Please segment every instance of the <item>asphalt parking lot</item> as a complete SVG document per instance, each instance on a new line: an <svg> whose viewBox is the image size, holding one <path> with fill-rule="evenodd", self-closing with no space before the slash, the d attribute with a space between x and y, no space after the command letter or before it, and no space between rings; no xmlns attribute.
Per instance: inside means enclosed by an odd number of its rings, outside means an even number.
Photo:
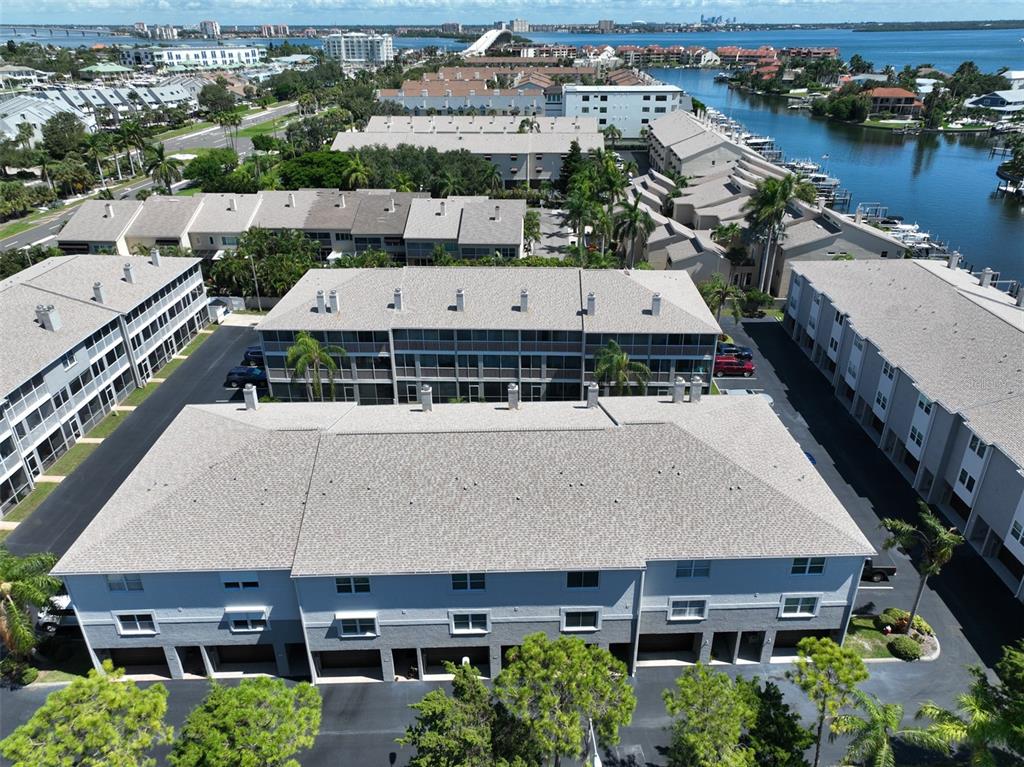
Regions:
<svg viewBox="0 0 1024 767"><path fill-rule="evenodd" d="M133 412L125 416L126 420L70 475L62 482L40 506L9 535L5 542L8 549L18 555L46 551L63 555L185 405L242 399L241 392L227 389L223 386L226 370L241 363L245 347L256 342L256 334L251 328L220 327L163 383ZM207 449L215 446L197 446L197 449Z"/></svg>

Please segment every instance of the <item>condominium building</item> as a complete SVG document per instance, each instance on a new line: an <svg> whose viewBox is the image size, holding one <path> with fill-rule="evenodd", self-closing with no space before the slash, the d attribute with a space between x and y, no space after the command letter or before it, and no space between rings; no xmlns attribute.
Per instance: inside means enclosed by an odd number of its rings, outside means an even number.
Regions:
<svg viewBox="0 0 1024 767"><path fill-rule="evenodd" d="M577 85L566 85L562 88L563 114L568 117L589 116L597 118L599 130L613 125L626 137L640 137L654 120L680 109L690 111L690 100L682 89L672 85L656 84L624 86L614 85L599 86Z"/></svg>
<svg viewBox="0 0 1024 767"><path fill-rule="evenodd" d="M941 511L966 537L1019 599L1024 599L1024 372L1024 290L1015 300L991 286L991 270L977 276L937 261L899 260L895 261L810 262L794 264L784 325L834 387L836 396L924 500Z"/></svg>
<svg viewBox="0 0 1024 767"><path fill-rule="evenodd" d="M666 393L677 376L701 376L706 389L720 329L686 273L505 267L464 267L456 268L406 267L402 269L310 270L258 326L273 395L283 400L305 400L309 394L305 379L295 377L284 361L299 332L308 332L325 344L345 348L347 356L337 358L334 398L368 405L415 402L422 384L430 384L439 400L499 401L510 382L519 385L524 401L581 399L585 384L594 380L595 356L611 341L616 341L632 360L645 363L651 372L647 388L631 383L629 392Z"/></svg>
<svg viewBox="0 0 1024 767"><path fill-rule="evenodd" d="M99 111L107 110L111 120L116 121L147 110L158 111L182 107L191 112L198 109L198 101L195 94L179 83L162 83L148 86L139 85L79 87L55 87L30 91L27 95L63 108L69 108L94 115Z"/></svg>
<svg viewBox="0 0 1024 767"><path fill-rule="evenodd" d="M250 46L215 46L211 47L183 46L168 47L158 46L128 48L122 49L120 53L121 63L127 66L151 66L157 68L176 66L184 66L200 68L211 68L245 66L252 66L266 59L268 50L264 47Z"/></svg>
<svg viewBox="0 0 1024 767"><path fill-rule="evenodd" d="M262 673L310 677L315 682L436 679L443 662L469 660L487 677L498 675L508 651L533 632L577 637L608 650L632 668L648 664L788 660L803 636L844 638L864 559L873 549L762 397L684 397L682 382L672 398L619 397L598 402L596 386L585 404L520 402L514 386L503 404L439 404L425 391L419 404L366 408L343 403L259 404L250 389L246 405L192 405L183 410L54 569L68 588L93 663L109 659L133 673L202 677ZM216 445L216 451L196 453L196 444Z"/></svg>
<svg viewBox="0 0 1024 767"><path fill-rule="evenodd" d="M509 27L514 34L524 34L530 32L530 25L527 20L518 18L510 20Z"/></svg>
<svg viewBox="0 0 1024 767"><path fill-rule="evenodd" d="M388 34L371 34L359 32L349 32L342 34L333 34L322 37L322 44L326 56L342 63L364 66L377 66L390 63L394 58L393 37Z"/></svg>
<svg viewBox="0 0 1024 767"><path fill-rule="evenodd" d="M200 33L209 38L219 38L221 35L221 29L219 23L215 20L204 20L199 23Z"/></svg>
<svg viewBox="0 0 1024 767"><path fill-rule="evenodd" d="M52 102L35 98L29 95L17 95L0 101L0 134L9 139L17 139L20 124L27 123L33 128L33 134L29 140L30 146L36 146L42 139L42 128L48 120L62 113L70 113L83 124L87 130L93 130L96 124L94 116L69 104Z"/></svg>
<svg viewBox="0 0 1024 767"><path fill-rule="evenodd" d="M205 293L197 258L160 258L158 251L149 257L116 258L108 256L80 255L48 258L0 282L0 385L0 513L5 512L31 490L34 480L133 389L146 383L157 369L190 340L206 323Z"/></svg>
<svg viewBox="0 0 1024 767"><path fill-rule="evenodd" d="M755 154L748 148L740 145L713 131L693 114L680 109L653 122L648 133L650 166L661 173L675 173L693 177L710 175L728 169L743 157Z"/></svg>

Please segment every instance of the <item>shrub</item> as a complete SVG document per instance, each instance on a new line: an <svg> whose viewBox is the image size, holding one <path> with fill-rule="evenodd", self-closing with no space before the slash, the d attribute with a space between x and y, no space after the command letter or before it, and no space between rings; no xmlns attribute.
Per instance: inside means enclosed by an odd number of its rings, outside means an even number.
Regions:
<svg viewBox="0 0 1024 767"><path fill-rule="evenodd" d="M894 636L887 642L887 648L892 655L897 658L906 661L914 661L920 659L921 655L921 646L911 637L903 634Z"/></svg>
<svg viewBox="0 0 1024 767"><path fill-rule="evenodd" d="M36 680L39 676L39 672L37 668L30 666L26 666L21 671L19 679L20 684L27 686Z"/></svg>
<svg viewBox="0 0 1024 767"><path fill-rule="evenodd" d="M905 633L909 612L900 608L890 607L883 611L880 615L875 618L875 627L882 631L886 625L890 625L895 633ZM930 625L919 615L915 616L913 628L920 633L932 636L934 635L934 631Z"/></svg>

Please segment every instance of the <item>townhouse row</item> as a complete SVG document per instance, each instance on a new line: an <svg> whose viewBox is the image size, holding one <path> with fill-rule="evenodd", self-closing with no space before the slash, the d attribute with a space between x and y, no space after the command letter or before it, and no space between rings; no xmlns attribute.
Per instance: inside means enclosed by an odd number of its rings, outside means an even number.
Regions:
<svg viewBox="0 0 1024 767"><path fill-rule="evenodd" d="M324 397L366 404L417 402L421 386L429 383L439 401L501 401L510 382L518 386L525 401L582 399L585 385L594 380L597 357L614 340L632 361L646 365L651 374L645 385L635 377L626 388L631 393L667 393L677 376L700 376L707 390L720 328L686 272L582 270L576 268L476 267L441 268L408 266L401 269L311 269L258 325L271 392L281 400L309 399L312 371L297 375L286 363L287 354L300 332L309 333L330 351L337 370L319 372L334 391L325 386Z"/></svg>
<svg viewBox="0 0 1024 767"><path fill-rule="evenodd" d="M1019 599L1024 599L1024 395L1024 290L1014 299L990 285L992 274L988 269L979 276L941 262L918 260L882 262L811 262L794 264L784 325L834 387L836 397L924 500L940 510L963 534Z"/></svg>
<svg viewBox="0 0 1024 767"><path fill-rule="evenodd" d="M161 258L156 251L149 257L120 258L84 255L51 258L34 265L0 283L0 457L0 514L9 510L34 487L34 480L135 388L144 385L160 367L189 342L207 323L206 298L197 258Z"/></svg>
<svg viewBox="0 0 1024 767"><path fill-rule="evenodd" d="M310 678L314 681L437 679L444 661L473 663L485 677L499 674L508 651L530 633L577 636L612 652L630 667L716 661L728 663L789 659L806 635L843 639L865 559L874 550L762 398L686 397L682 381L671 398L597 398L595 386L586 403L523 403L512 384L506 404L434 404L427 393L420 404L362 408L346 403L260 404L250 388L244 409L233 405L189 406L181 413L58 564L95 665L108 658L129 671L174 677L263 673ZM182 463L180 454L195 444L216 444L218 449Z"/></svg>
<svg viewBox="0 0 1024 767"><path fill-rule="evenodd" d="M253 228L300 231L319 245L321 258L327 260L372 250L385 251L400 263L432 264L435 248L441 247L454 258L504 257L517 259L523 255L523 221L527 207L524 200L491 200L483 195L434 199L425 193L404 193L391 190L340 191L324 189L296 191L263 191L253 194L198 194L191 197L152 196L143 201L85 201L57 236L57 244L64 253L115 253L123 255L156 247L186 247L199 257L218 258L236 248L242 235Z"/></svg>

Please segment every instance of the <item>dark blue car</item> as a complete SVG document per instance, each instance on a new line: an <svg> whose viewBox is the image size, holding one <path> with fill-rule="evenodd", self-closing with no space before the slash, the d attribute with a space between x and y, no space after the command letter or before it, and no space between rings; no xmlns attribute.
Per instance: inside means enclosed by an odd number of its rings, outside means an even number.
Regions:
<svg viewBox="0 0 1024 767"><path fill-rule="evenodd" d="M246 348L243 358L243 365L261 367L264 363L264 356L262 347L259 345L253 345Z"/></svg>
<svg viewBox="0 0 1024 767"><path fill-rule="evenodd" d="M267 376L265 371L261 368L250 366L238 366L232 368L227 374L224 386L234 388L241 388L250 383L259 387L267 385Z"/></svg>
<svg viewBox="0 0 1024 767"><path fill-rule="evenodd" d="M752 348L729 343L718 343L718 355L726 355L733 356L741 360L752 360Z"/></svg>

